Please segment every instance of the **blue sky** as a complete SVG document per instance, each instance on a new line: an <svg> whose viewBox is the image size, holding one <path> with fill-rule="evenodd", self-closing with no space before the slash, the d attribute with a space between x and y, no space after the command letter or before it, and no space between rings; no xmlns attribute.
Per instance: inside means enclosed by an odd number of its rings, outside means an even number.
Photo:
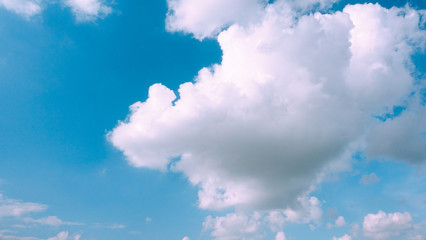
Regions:
<svg viewBox="0 0 426 240"><path fill-rule="evenodd" d="M369 1L274 1L208 1L172 0L168 1L26 0L0 0L0 166L0 239L102 240L239 239L410 239L426 239L426 167L425 54L425 1L379 1L380 5L344 6ZM392 111L397 106L405 108L400 114ZM376 118L387 115L396 117L390 119Z"/></svg>

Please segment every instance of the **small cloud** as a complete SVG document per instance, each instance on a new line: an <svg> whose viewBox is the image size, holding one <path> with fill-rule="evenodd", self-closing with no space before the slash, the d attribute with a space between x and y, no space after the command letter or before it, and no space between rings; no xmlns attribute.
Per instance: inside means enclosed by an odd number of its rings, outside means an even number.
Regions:
<svg viewBox="0 0 426 240"><path fill-rule="evenodd" d="M335 222L335 226L337 227L341 227L345 225L346 223L346 222L343 216L339 216L336 220Z"/></svg>
<svg viewBox="0 0 426 240"><path fill-rule="evenodd" d="M149 217L146 217L145 221L147 222L145 223L149 223L153 220Z"/></svg>
<svg viewBox="0 0 426 240"><path fill-rule="evenodd" d="M112 8L104 3L104 1L100 0L63 0L63 4L67 7L71 8L71 10L75 16L78 22L87 22L94 21L100 18L103 18L112 13Z"/></svg>
<svg viewBox="0 0 426 240"><path fill-rule="evenodd" d="M57 226L64 225L82 225L82 223L70 222L65 222L55 216L47 216L49 217L39 219L25 218L24 221L26 222L37 223L41 225Z"/></svg>
<svg viewBox="0 0 426 240"><path fill-rule="evenodd" d="M26 18L29 18L40 13L42 9L40 5L40 1L38 0L0 0L0 7L2 7L9 11L13 12L22 16Z"/></svg>
<svg viewBox="0 0 426 240"><path fill-rule="evenodd" d="M366 185L375 183L379 181L380 180L376 175L375 173L370 173L372 174L364 175L363 175L360 181L362 183Z"/></svg>
<svg viewBox="0 0 426 240"><path fill-rule="evenodd" d="M19 200L11 199L4 198L0 193L0 219L3 217L20 217L27 214L37 212L41 212L46 210L47 209L47 205L29 202L23 202Z"/></svg>
<svg viewBox="0 0 426 240"><path fill-rule="evenodd" d="M287 239L284 232L280 231L282 232L278 232L275 237L275 240L287 240Z"/></svg>
<svg viewBox="0 0 426 240"><path fill-rule="evenodd" d="M181 240L190 240L190 238L186 236Z"/></svg>
<svg viewBox="0 0 426 240"><path fill-rule="evenodd" d="M78 240L82 237L80 236L82 235L78 234L69 235L68 231L63 231L59 233L55 236L47 239L48 240Z"/></svg>
<svg viewBox="0 0 426 240"><path fill-rule="evenodd" d="M333 237L333 240L352 240L352 237L346 234L344 236L337 238L338 237Z"/></svg>
<svg viewBox="0 0 426 240"><path fill-rule="evenodd" d="M125 225L119 224L115 224L108 226L108 228L113 229L121 229L125 228Z"/></svg>

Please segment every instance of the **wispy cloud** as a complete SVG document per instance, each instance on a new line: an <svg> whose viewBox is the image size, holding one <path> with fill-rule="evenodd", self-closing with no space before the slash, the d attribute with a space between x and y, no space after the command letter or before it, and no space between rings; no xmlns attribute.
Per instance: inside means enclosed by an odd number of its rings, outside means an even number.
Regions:
<svg viewBox="0 0 426 240"><path fill-rule="evenodd" d="M57 217L55 216L49 216L47 217L38 219L28 218L24 218L23 220L28 223L37 223L41 225L57 226L66 225L83 225L82 223L72 222L65 222Z"/></svg>
<svg viewBox="0 0 426 240"><path fill-rule="evenodd" d="M0 193L0 218L7 217L20 217L30 213L41 212L46 210L48 206L43 204L28 202L23 202L19 200L12 199L8 199L4 197Z"/></svg>

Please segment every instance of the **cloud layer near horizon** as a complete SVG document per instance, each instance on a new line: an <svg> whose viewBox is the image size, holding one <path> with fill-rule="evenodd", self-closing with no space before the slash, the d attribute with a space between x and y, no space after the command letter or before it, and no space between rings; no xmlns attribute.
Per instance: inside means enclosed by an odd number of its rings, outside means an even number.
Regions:
<svg viewBox="0 0 426 240"><path fill-rule="evenodd" d="M419 21L421 13L408 7L387 9L373 4L346 6L342 13L299 15L293 5L280 0L264 6L257 1L248 1L247 6L256 17L248 20L242 15L219 23L203 13L211 9L189 9L189 1L168 1L174 13L169 13L168 24L171 30L189 32L199 39L220 33L217 38L223 52L222 63L201 70L194 81L181 84L178 96L171 90L160 84L151 85L147 101L133 104L128 119L118 125L109 135L110 141L125 154L129 162L136 167L145 167L164 171L168 169L183 172L193 184L199 186L199 207L207 209L221 209L229 207L239 207L251 209L282 209L292 205L301 196L308 194L327 172L343 170L345 157L356 151L366 149L369 156L387 157L421 164L426 158L425 138L426 124L426 108L421 103L419 92L421 87L410 74L415 70L410 58L413 53L425 48L426 36ZM406 107L401 115L383 120L373 117L389 114L396 105ZM230 2L218 1L216 8L229 7ZM392 146L397 144L400 150L396 153ZM230 1L234 4L244 4L239 1ZM377 145L381 140L389 144Z"/></svg>

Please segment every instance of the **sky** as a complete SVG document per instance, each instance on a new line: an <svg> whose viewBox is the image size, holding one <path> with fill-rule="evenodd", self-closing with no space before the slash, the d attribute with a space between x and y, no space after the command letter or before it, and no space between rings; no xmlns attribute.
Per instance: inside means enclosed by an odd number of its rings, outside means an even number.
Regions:
<svg viewBox="0 0 426 240"><path fill-rule="evenodd" d="M422 0L401 1L307 0L162 0L158 1L100 0L0 0L0 240L256 240L356 240L426 240L426 2Z"/></svg>

